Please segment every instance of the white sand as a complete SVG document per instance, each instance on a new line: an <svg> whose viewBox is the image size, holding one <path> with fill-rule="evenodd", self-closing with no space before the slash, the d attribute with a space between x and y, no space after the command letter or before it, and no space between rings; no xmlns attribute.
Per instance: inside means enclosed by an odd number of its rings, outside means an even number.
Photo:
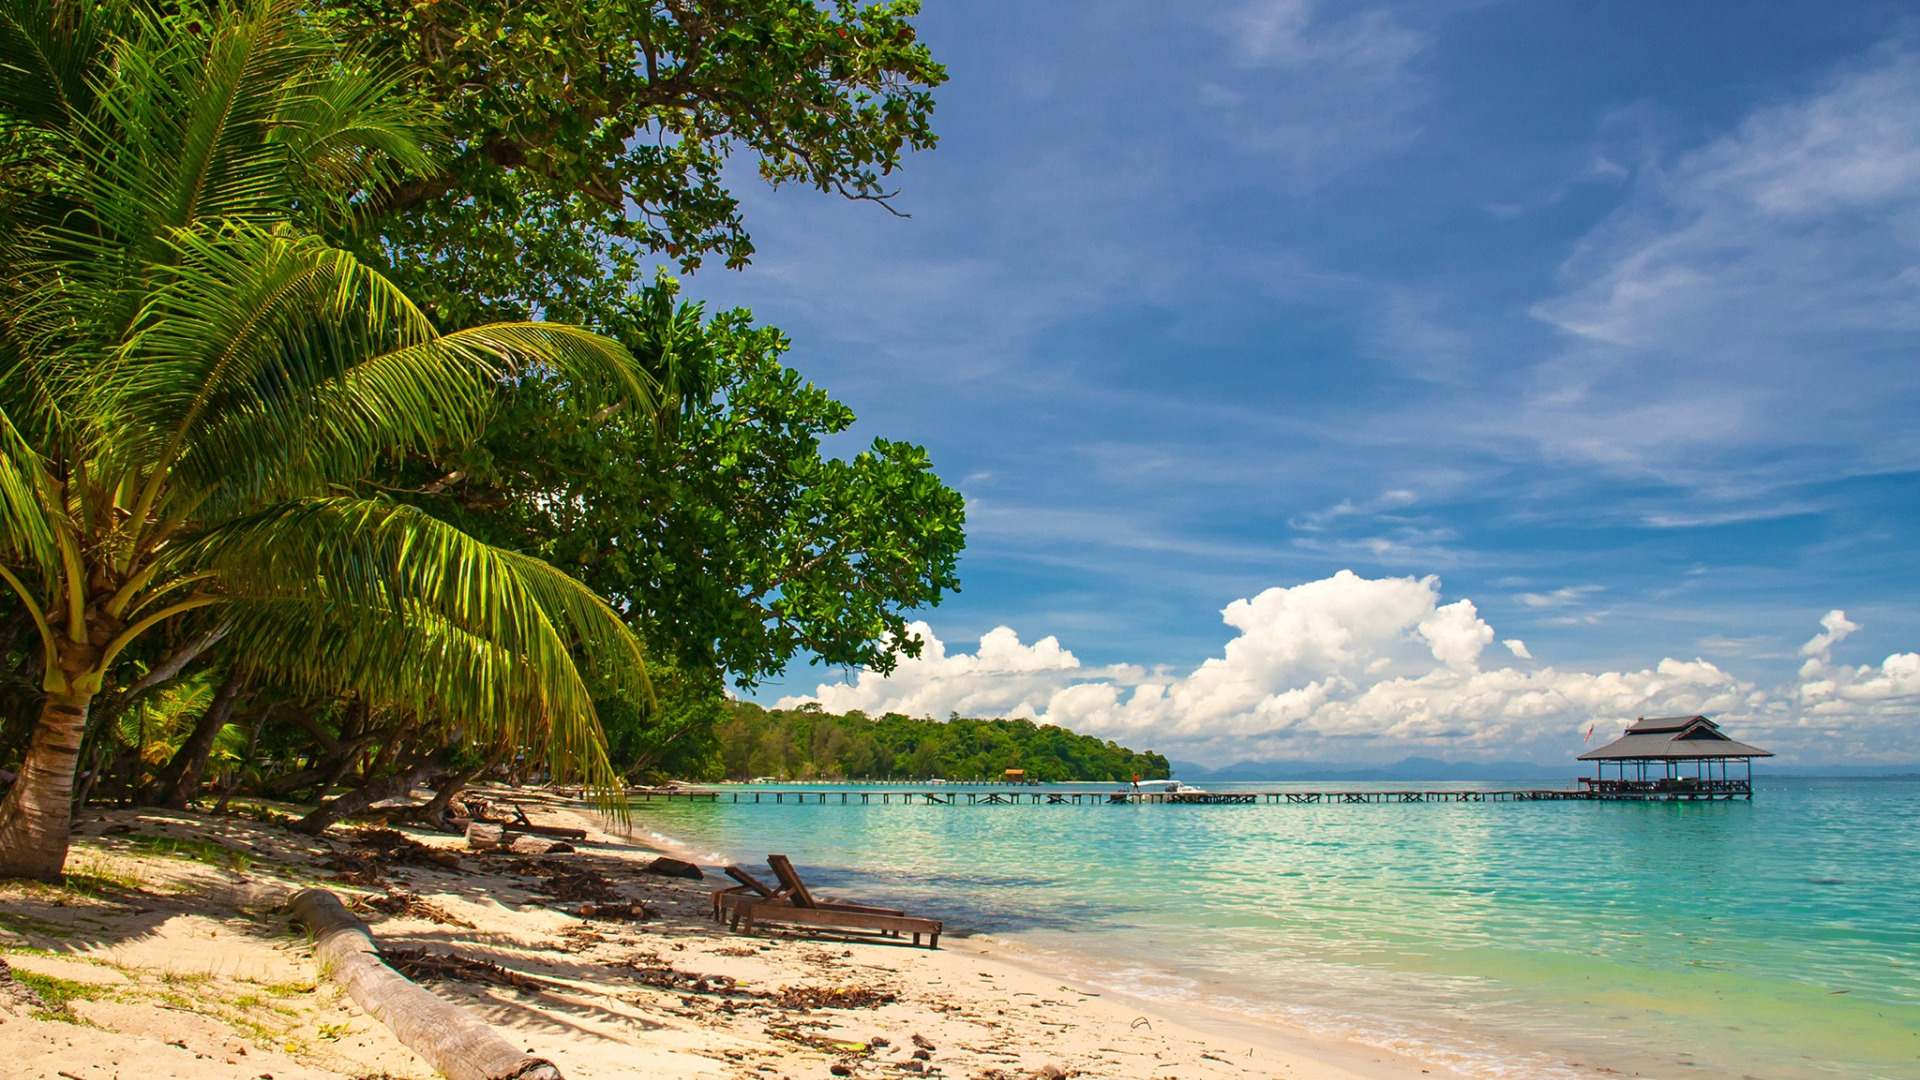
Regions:
<svg viewBox="0 0 1920 1080"><path fill-rule="evenodd" d="M542 880L532 858L463 856L460 873L409 865L389 870L385 882L410 889L473 928L366 913L381 947L454 950L545 981L540 991L433 979L425 983L558 1065L570 1080L620 1077L827 1080L837 1065L856 1078L931 1075L998 1080L1039 1076L1050 1065L1074 1076L1140 1078L1288 1077L1296 1080L1417 1079L1421 1066L1357 1046L1324 1043L1201 1009L1181 1013L1091 989L1019 961L1002 943L944 937L941 950L796 935L738 937L709 921L707 884L641 873L655 853L596 830L576 854L549 856L548 869L592 867L659 914L645 923L582 922L530 891ZM343 829L319 843L249 819L154 811L89 814L69 864L80 887L0 886L0 955L20 973L54 979L72 994L69 1021L0 1011L0 1077L67 1078L429 1078L433 1072L330 985L318 983L308 944L277 910L293 889L334 876L318 863L346 843ZM245 871L152 852L152 844L101 831L131 825L139 836L211 839L253 858ZM875 1008L822 1008L777 1000L789 988L840 989L893 997ZM737 980L731 996L689 985L697 975ZM427 844L463 851L458 838L410 833ZM566 811L550 810L553 823L592 826ZM335 883L342 896L376 891Z"/></svg>

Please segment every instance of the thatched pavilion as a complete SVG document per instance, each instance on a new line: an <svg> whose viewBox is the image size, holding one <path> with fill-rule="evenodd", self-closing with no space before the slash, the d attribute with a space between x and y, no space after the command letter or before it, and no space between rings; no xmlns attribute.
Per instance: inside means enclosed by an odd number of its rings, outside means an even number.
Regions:
<svg viewBox="0 0 1920 1080"><path fill-rule="evenodd" d="M1704 715L1637 719L1619 739L1581 755L1578 760L1595 762L1597 776L1580 778L1580 783L1599 796L1654 798L1751 798L1751 760L1774 756L1771 752L1732 740ZM1731 763L1740 762L1742 775L1733 777Z"/></svg>

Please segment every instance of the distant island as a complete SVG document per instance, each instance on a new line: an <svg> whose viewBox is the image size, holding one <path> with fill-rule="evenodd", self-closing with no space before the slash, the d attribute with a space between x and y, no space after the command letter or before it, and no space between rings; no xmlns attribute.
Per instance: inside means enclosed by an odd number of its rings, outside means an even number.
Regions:
<svg viewBox="0 0 1920 1080"><path fill-rule="evenodd" d="M1116 781L1169 778L1172 769L1166 757L1024 719L917 719L891 712L875 719L859 711L833 715L812 704L792 709L766 709L749 702L732 702L729 716L716 726L718 772L728 780L766 776L789 780L913 780L939 778L954 780L999 780L1011 769L1023 769L1026 779L1039 782Z"/></svg>

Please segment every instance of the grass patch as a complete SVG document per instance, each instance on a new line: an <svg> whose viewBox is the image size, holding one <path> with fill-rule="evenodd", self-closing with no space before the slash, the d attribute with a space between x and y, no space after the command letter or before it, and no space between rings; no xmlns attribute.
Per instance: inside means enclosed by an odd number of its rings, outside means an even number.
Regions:
<svg viewBox="0 0 1920 1080"><path fill-rule="evenodd" d="M72 1000L93 1000L109 996L115 991L110 987L58 978L15 969L13 975L16 980L34 990L46 1005L46 1009L38 1014L39 1018L74 1023L80 1022L68 1005Z"/></svg>
<svg viewBox="0 0 1920 1080"><path fill-rule="evenodd" d="M77 862L63 874L63 888L68 892L95 900L107 894L139 891L141 883L137 875L116 868L105 859L96 858Z"/></svg>
<svg viewBox="0 0 1920 1080"><path fill-rule="evenodd" d="M252 864L251 856L214 841L201 838L161 836L134 834L125 838L128 845L145 854L190 859L232 871L245 872Z"/></svg>

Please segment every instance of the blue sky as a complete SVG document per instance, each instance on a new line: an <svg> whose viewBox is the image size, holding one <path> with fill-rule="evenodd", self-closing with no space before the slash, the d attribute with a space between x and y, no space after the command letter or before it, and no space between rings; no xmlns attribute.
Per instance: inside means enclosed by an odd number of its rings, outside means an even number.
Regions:
<svg viewBox="0 0 1920 1080"><path fill-rule="evenodd" d="M1914 561L1920 452L1920 12L1899 3L1126 3L929 3L919 25L953 80L938 92L939 149L912 158L899 178L906 220L809 192L740 184L760 254L746 272L701 271L687 288L715 305L745 305L795 337L793 364L861 414L849 451L876 434L922 442L971 506L962 593L926 615L949 660L885 686L870 676L822 696L846 706L1022 712L1215 760L1258 755L1356 759L1421 754L1555 758L1596 718L1710 705L1773 737L1798 761L1920 756L1920 681L1900 658L1920 648ZM1424 619L1469 601L1483 652L1451 655ZM1639 674L1631 693L1574 692L1562 679ZM799 667L762 696L809 694L829 673ZM1196 707L1207 663L1245 692ZM1324 630L1352 647L1305 660L1292 643ZM1677 683L1658 674L1664 660L1707 663L1717 675ZM1483 697L1507 673L1494 704L1433 709L1432 692ZM1279 592L1230 627L1222 609ZM1049 636L1074 663L1034 659ZM1127 704L1145 686L1172 705Z"/></svg>

